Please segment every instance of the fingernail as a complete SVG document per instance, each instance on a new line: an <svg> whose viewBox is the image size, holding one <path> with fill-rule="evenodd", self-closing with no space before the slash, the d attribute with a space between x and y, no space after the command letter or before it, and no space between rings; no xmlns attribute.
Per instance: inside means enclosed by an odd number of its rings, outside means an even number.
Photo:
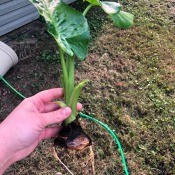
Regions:
<svg viewBox="0 0 175 175"><path fill-rule="evenodd" d="M62 115L67 116L69 116L71 113L71 108L69 107L65 107L61 109L62 111L61 110Z"/></svg>

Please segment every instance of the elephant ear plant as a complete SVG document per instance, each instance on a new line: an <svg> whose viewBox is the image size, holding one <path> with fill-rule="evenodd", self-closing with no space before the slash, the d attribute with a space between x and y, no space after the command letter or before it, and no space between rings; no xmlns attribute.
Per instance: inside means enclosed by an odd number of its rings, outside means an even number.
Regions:
<svg viewBox="0 0 175 175"><path fill-rule="evenodd" d="M85 17L88 11L93 7L101 7L111 18L116 26L120 28L127 28L133 25L133 15L129 13L122 11L120 3L95 0L87 0L89 4L82 14L78 11L66 4L60 0L29 0L34 4L38 10L41 16L43 16L47 25L48 32L52 35L55 40L57 44L60 56L63 75L62 76L62 86L64 89L65 99L65 103L59 102L59 105L71 107L72 113L70 117L65 120L62 124L63 128L57 139L56 139L54 144L64 146L70 149L81 150L90 145L91 145L91 140L88 136L82 129L78 121L78 115L76 107L81 91L83 87L89 80L84 80L79 83L76 86L74 80L75 56L80 60L84 60L88 52L88 45L91 37L90 35L89 26Z"/></svg>

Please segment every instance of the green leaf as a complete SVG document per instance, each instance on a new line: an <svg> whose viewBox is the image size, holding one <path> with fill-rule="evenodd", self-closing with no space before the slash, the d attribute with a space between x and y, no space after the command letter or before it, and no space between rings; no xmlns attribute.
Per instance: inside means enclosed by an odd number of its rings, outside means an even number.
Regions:
<svg viewBox="0 0 175 175"><path fill-rule="evenodd" d="M114 14L119 13L121 9L121 5L119 3L113 2L101 1L101 6L104 11L108 14Z"/></svg>
<svg viewBox="0 0 175 175"><path fill-rule="evenodd" d="M113 2L104 1L94 0L85 0L87 1L95 6L99 6L108 14L110 14L119 13L119 12L121 9L121 5L119 3Z"/></svg>
<svg viewBox="0 0 175 175"><path fill-rule="evenodd" d="M122 11L121 10L122 7L120 3L104 1L96 0L85 0L87 1L95 6L99 6L109 15L110 15L115 25L120 28L125 29L131 27L133 24L134 16L132 14Z"/></svg>
<svg viewBox="0 0 175 175"><path fill-rule="evenodd" d="M44 17L47 24L48 30L50 34L54 37L57 43L63 50L65 52L71 56L75 54L78 58L82 60L86 57L88 50L88 44L90 39L90 35L89 28L86 18L79 12L69 6L61 1L62 0L30 0L38 9L39 13Z"/></svg>
<svg viewBox="0 0 175 175"><path fill-rule="evenodd" d="M132 26L134 22L133 23L134 18L135 17L131 14L127 12L121 11L117 14L114 14L110 15L112 19L113 20L115 25L119 28L125 29L130 27Z"/></svg>

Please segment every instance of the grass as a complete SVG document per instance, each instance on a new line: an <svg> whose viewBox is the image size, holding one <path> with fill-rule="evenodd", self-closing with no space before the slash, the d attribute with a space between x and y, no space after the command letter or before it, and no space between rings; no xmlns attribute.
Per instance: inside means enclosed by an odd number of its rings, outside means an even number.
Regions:
<svg viewBox="0 0 175 175"><path fill-rule="evenodd" d="M175 81L173 78L175 73L174 64L175 52L174 25L171 19L170 9L167 8L168 4L162 1L157 0L149 2L140 0L135 2L131 1L124 2L126 9L132 12L135 16L135 27L125 31L114 28L113 24L109 22L103 26L100 33L94 42L92 52L97 55L93 59L97 60L91 62L94 66L90 72L95 75L92 79L96 77L94 86L95 96L91 97L91 92L88 97L91 104L95 100L95 107L91 110L96 112L96 116L103 116L101 119L106 121L111 127L116 129L125 148L128 164L130 168L131 174L175 174L173 159L174 161L174 151L172 145L174 145L173 133L174 127L175 105ZM98 72L93 72L95 66ZM100 88L103 88L100 93L99 90ZM100 64L100 70L97 69ZM104 95L104 99L100 98Z"/></svg>
<svg viewBox="0 0 175 175"><path fill-rule="evenodd" d="M121 2L127 10L135 15L135 24L132 28L125 30L120 30L114 27L110 19L105 17L103 13L100 9L93 11L87 16L90 20L91 31L94 38L90 46L90 51L85 62L77 64L76 80L89 78L92 81L85 88L81 100L84 106L84 112L96 117L109 125L117 134L123 146L129 169L132 175L170 175L175 174L175 165L174 161L175 153L174 140L175 114L175 39L173 15L174 11L173 1L168 1L154 0L150 1L140 0L135 1L129 0L122 0ZM23 61L6 76L14 85L18 80L16 87L27 95L31 95L43 89L59 86L59 76L60 72L54 53L50 48L54 49L55 45L47 34L42 39L37 31L36 38L47 44L41 44L39 53L37 59L32 58ZM97 175L105 175L122 174L123 170L117 149L110 136L101 128L95 124L81 118L82 125L90 135L94 144L95 160L95 164ZM67 174L53 158L50 152L52 141L44 141L30 157L14 165L8 170L6 174L56 174L58 171ZM75 174L91 174L91 167L88 161L88 150L81 153L60 150L60 157ZM7 88L1 83L1 94L7 91L7 96L2 96L1 113L3 117L17 104L16 99L17 97L9 93ZM5 113L7 97L11 99L14 106L10 106ZM74 6L82 8L82 4L78 1ZM31 70L26 69L29 64ZM20 88L18 85L20 81Z"/></svg>

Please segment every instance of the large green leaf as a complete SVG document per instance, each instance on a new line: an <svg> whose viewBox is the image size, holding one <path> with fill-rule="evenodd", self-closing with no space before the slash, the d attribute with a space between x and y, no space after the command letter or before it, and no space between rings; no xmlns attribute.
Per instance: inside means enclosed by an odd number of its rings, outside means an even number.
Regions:
<svg viewBox="0 0 175 175"><path fill-rule="evenodd" d="M79 12L69 6L61 1L62 0L30 0L38 9L41 15L44 17L47 24L49 33L54 37L59 46L67 53L71 56L76 55L79 59L83 59L86 57L88 49L88 44L90 39L90 35L89 28L86 18Z"/></svg>

